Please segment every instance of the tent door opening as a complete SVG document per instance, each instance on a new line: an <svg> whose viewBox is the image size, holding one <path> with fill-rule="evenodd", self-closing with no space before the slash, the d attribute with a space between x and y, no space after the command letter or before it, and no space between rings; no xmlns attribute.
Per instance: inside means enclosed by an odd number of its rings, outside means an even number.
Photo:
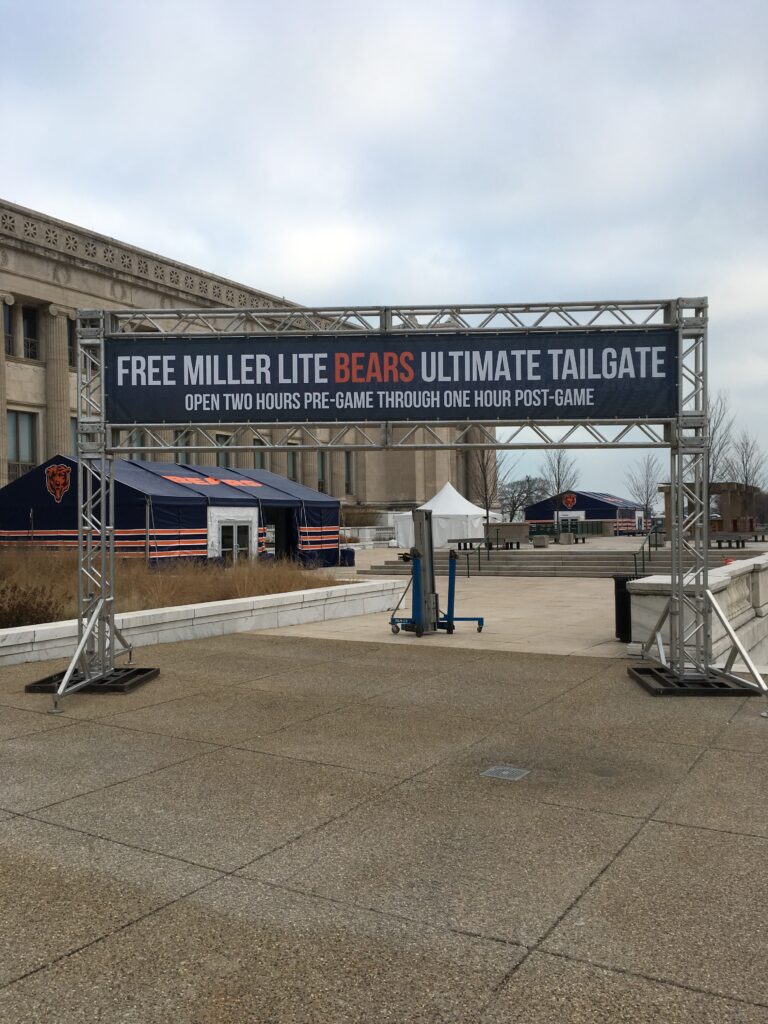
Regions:
<svg viewBox="0 0 768 1024"><path fill-rule="evenodd" d="M251 527L249 523L222 523L219 527L220 534L219 540L221 555L225 563L235 563L249 558L251 551Z"/></svg>
<svg viewBox="0 0 768 1024"><path fill-rule="evenodd" d="M274 531L274 557L279 558L294 558L296 553L296 532L293 526L293 519L294 513L292 509L264 508L264 519L265 525L273 527Z"/></svg>

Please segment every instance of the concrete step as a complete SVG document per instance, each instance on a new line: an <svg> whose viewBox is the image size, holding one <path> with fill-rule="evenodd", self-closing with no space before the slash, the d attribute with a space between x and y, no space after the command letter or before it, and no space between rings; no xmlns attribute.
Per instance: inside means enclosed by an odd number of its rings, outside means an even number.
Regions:
<svg viewBox="0 0 768 1024"><path fill-rule="evenodd" d="M609 578L617 574L635 574L635 562L631 552L554 552L480 551L479 565L477 552L459 555L457 573L466 578L467 568L471 576L534 577ZM409 564L393 559L366 570L359 571L358 575L384 575L407 576L411 573ZM656 553L643 570L638 558L637 572L644 575L671 573L671 554L668 550ZM709 551L709 568L717 568L723 564L726 556L739 560L755 556L754 552L740 551L724 556L720 551ZM435 552L435 573L440 576L448 575L448 552ZM691 559L686 558L684 564L687 569L693 564Z"/></svg>

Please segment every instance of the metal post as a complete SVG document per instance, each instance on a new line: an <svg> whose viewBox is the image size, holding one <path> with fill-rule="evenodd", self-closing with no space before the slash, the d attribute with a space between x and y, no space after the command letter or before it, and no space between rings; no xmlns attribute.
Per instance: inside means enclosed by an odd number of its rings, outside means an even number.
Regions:
<svg viewBox="0 0 768 1024"><path fill-rule="evenodd" d="M420 555L419 565L420 591L420 607L417 618L425 633L436 632L438 616L438 598L435 587L432 528L432 513L428 510L415 509L412 514L414 523L414 544Z"/></svg>

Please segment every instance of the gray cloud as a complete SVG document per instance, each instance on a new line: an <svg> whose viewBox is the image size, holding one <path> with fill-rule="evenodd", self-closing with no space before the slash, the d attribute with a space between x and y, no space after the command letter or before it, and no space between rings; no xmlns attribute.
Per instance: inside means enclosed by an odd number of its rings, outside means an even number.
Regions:
<svg viewBox="0 0 768 1024"><path fill-rule="evenodd" d="M609 0L430 2L208 2L0 2L0 19L9 39L34 39L34 45L5 47L2 66L3 194L11 199L305 302L481 301L709 294L712 317L712 383L730 389L741 420L768 445L764 395L768 380L762 305L768 279L768 61L768 7L762 2L652 2L634 6ZM590 485L605 484L599 468L590 470Z"/></svg>

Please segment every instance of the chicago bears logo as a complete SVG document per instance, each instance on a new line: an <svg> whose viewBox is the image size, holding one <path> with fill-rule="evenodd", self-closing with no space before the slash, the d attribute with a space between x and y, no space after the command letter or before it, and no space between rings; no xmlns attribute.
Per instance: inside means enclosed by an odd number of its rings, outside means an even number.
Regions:
<svg viewBox="0 0 768 1024"><path fill-rule="evenodd" d="M569 492L564 495L562 499L562 503L565 508L569 510L573 508L577 501L577 497L575 493Z"/></svg>
<svg viewBox="0 0 768 1024"><path fill-rule="evenodd" d="M45 471L46 483L46 487L48 491L54 498L56 503L60 503L65 493L70 489L71 479L71 467L64 464L56 464L47 467Z"/></svg>

